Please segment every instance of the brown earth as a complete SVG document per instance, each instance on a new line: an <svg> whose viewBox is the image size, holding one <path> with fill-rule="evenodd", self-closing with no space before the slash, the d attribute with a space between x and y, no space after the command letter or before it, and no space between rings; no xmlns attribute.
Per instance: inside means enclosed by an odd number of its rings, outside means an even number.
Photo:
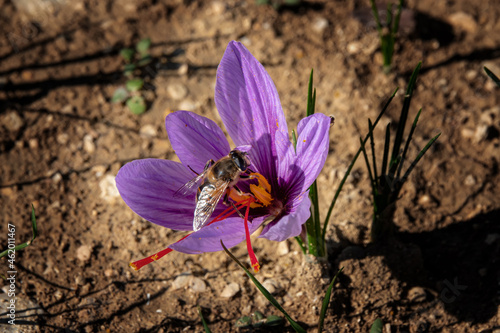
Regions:
<svg viewBox="0 0 500 333"><path fill-rule="evenodd" d="M192 255L174 253L136 273L127 264L162 249L180 237L176 233L142 220L125 205L114 189L114 177L121 166L130 160L149 157L176 159L164 129L164 116L173 110L188 109L221 122L213 100L216 68L229 40L240 40L262 62L275 82L291 129L304 117L308 74L313 67L318 97L316 111L337 117L331 133L331 151L319 180L322 216L359 145L359 137L367 132L367 118L373 119L397 86L401 88L375 133L378 142L383 142L383 129L388 122L397 123L405 86L418 61L424 61L410 111L410 118L423 109L411 149L414 156L432 136L442 132L438 142L420 163L404 187L395 212L396 237L376 245L368 245L371 216L370 192L366 168L359 160L335 208L328 231L329 266L320 266L305 259L294 239L281 244L259 239L253 245L263 266L258 278L271 288L288 313L311 332L317 330L318 313L327 284L339 267L345 267L335 287L325 322L326 332L366 332L377 317L384 321L384 332L500 332L500 178L499 173L500 91L483 72L484 64L500 76L500 7L497 0L409 1L390 76L383 74L376 30L367 18L368 1L305 1L299 8L275 10L267 6L256 6L253 0L207 1L168 0L46 1L0 0L0 217L0 241L6 248L8 223L14 224L17 244L31 238L30 203L35 205L40 235L31 247L16 253L16 326L7 325L6 309L8 282L2 282L0 321L4 332L203 332L196 306L200 306L212 332L236 331L235 320L258 310L267 315L282 315L267 302L239 268L223 253ZM150 109L142 116L132 115L125 106L109 103L114 90L125 83L119 51L145 37L152 38L152 57L145 93ZM239 292L227 299L220 295L230 282L239 285ZM248 261L244 245L233 250L242 261ZM279 327L260 331L293 331L287 323ZM7 274L8 263L3 257L1 274Z"/></svg>

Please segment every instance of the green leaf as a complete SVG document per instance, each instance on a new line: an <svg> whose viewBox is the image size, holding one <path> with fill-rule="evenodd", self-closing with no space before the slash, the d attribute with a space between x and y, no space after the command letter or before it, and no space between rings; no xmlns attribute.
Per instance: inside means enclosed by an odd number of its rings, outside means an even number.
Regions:
<svg viewBox="0 0 500 333"><path fill-rule="evenodd" d="M133 114L139 115L145 112L146 108L146 104L142 96L134 96L130 98L129 98L126 103L127 106Z"/></svg>
<svg viewBox="0 0 500 333"><path fill-rule="evenodd" d="M266 318L266 326L270 326L270 327L274 326L278 326L282 324L283 322L283 318L280 317L275 315L271 315Z"/></svg>
<svg viewBox="0 0 500 333"><path fill-rule="evenodd" d="M129 93L127 89L123 87L120 87L116 89L111 99L111 102L114 103L121 103L125 101L129 96Z"/></svg>
<svg viewBox="0 0 500 333"><path fill-rule="evenodd" d="M401 161L399 164L398 169L396 173L396 178L397 180L400 176L406 157L407 152L409 148L409 145L412 139L414 131L415 131L417 124L419 118L421 113L422 109L420 109L417 114L412 125L412 126L404 147L403 152L401 156Z"/></svg>
<svg viewBox="0 0 500 333"><path fill-rule="evenodd" d="M270 301L270 303L283 313L285 317L296 332L305 333L307 332L291 318L288 314L281 306L277 301L267 290L254 276L231 252L226 248L224 244L221 239L221 244L223 248L227 255L241 267L263 295Z"/></svg>
<svg viewBox="0 0 500 333"><path fill-rule="evenodd" d="M498 86L500 87L500 79L492 72L486 67L484 67L484 69L486 73L497 85Z"/></svg>
<svg viewBox="0 0 500 333"><path fill-rule="evenodd" d="M370 333L382 333L383 331L383 323L381 319L377 318L372 325L370 329Z"/></svg>
<svg viewBox="0 0 500 333"><path fill-rule="evenodd" d="M315 88L313 93L313 69L311 69L311 70L308 87L307 107L307 116L314 114L315 110L316 91Z"/></svg>
<svg viewBox="0 0 500 333"><path fill-rule="evenodd" d="M239 318L235 324L236 327L241 328L247 328L251 327L252 323L252 321L251 317L247 316L244 316L244 317Z"/></svg>
<svg viewBox="0 0 500 333"><path fill-rule="evenodd" d="M137 66L142 67L148 64L152 61L152 57L149 55L145 55L137 62Z"/></svg>
<svg viewBox="0 0 500 333"><path fill-rule="evenodd" d="M328 210L328 212L323 225L322 234L322 239L325 239L327 229L330 218L334 207L342 188L346 181L357 159L361 153L361 146L352 160L344 176L341 181ZM377 117L373 124L373 128L375 128L382 116L385 112L393 99L398 90L397 88L386 103L382 110ZM365 143L368 140L369 136L367 135L364 140Z"/></svg>
<svg viewBox="0 0 500 333"><path fill-rule="evenodd" d="M442 133L439 133L429 141L426 145L417 156L408 169L403 177L401 181L402 185L407 179L414 168L419 161L432 145L439 137Z"/></svg>
<svg viewBox="0 0 500 333"><path fill-rule="evenodd" d="M333 278L327 290L324 298L322 304L322 306L319 319L318 328L318 333L321 333L323 328L324 320L328 306L330 302L330 299L334 284L336 280L339 275L343 270L343 266L336 274Z"/></svg>
<svg viewBox="0 0 500 333"><path fill-rule="evenodd" d="M132 77L134 72L136 68L136 65L133 63L129 64L126 64L124 67L124 75L127 77Z"/></svg>
<svg viewBox="0 0 500 333"><path fill-rule="evenodd" d="M139 54L144 55L148 53L151 44L151 40L148 38L147 38L140 40L136 45L136 49Z"/></svg>
<svg viewBox="0 0 500 333"><path fill-rule="evenodd" d="M211 333L211 332L204 318L202 313L201 308L200 306L197 306L199 315L201 319L203 327L204 327L205 333Z"/></svg>
<svg viewBox="0 0 500 333"><path fill-rule="evenodd" d="M31 219L32 225L32 239L27 242L18 245L11 249L8 249L0 253L0 258L8 255L10 250L11 250L15 251L23 249L26 247L31 245L38 235L36 219L34 207L32 203Z"/></svg>
<svg viewBox="0 0 500 333"><path fill-rule="evenodd" d="M125 48L120 51L120 54L125 61L127 62L131 62L133 59L135 51L133 49L129 48Z"/></svg>
<svg viewBox="0 0 500 333"><path fill-rule="evenodd" d="M142 89L144 82L142 79L136 78L137 79L132 79L127 81L126 83L126 87L128 91L133 92L138 91L141 89Z"/></svg>

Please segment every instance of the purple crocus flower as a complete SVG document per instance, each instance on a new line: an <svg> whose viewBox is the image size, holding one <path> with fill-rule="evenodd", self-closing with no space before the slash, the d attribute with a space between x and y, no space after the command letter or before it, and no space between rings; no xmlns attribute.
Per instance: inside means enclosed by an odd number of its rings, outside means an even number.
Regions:
<svg viewBox="0 0 500 333"><path fill-rule="evenodd" d="M303 225L310 216L310 201L308 197L308 189L321 171L328 153L330 118L322 114L314 114L300 121L297 130L297 144L295 149L290 141L286 121L275 85L263 67L241 43L232 41L228 46L218 68L215 92L215 103L228 133L237 147L247 151L251 164L250 168L267 180L270 186L267 191L271 198L267 205L249 209L248 217L250 234L256 231L262 224L266 223L259 237L275 241L281 241L300 234ZM187 111L178 111L166 116L166 127L171 144L182 163L158 159L147 159L132 161L121 168L116 178L117 187L125 203L135 212L146 220L174 230L193 230L193 214L195 206L195 192L179 195L173 195L194 176L192 171L201 172L209 159L217 160L227 155L232 150L223 132L212 120ZM156 255L135 263L133 267L137 269L173 250L192 254L222 250L221 239L227 247L232 247L245 240L245 220L234 212L230 216L207 225L170 246ZM241 181L237 186L245 192L257 194L250 190L249 181ZM211 216L219 216L228 207L220 202ZM261 186L263 182L259 180L257 186Z"/></svg>

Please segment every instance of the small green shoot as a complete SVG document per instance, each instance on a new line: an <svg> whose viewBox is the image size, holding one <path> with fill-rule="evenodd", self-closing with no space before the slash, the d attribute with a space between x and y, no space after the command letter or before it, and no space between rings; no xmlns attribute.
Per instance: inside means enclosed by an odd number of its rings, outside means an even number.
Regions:
<svg viewBox="0 0 500 333"><path fill-rule="evenodd" d="M144 81L143 77L144 71L141 69L152 61L149 51L151 44L150 38L140 40L136 45L135 49L129 48L125 48L120 51L120 54L125 62L123 74L129 79L125 82L125 87L120 87L116 89L111 100L112 103L125 103L132 113L138 115L143 113L147 110L147 105L141 91L144 87Z"/></svg>
<svg viewBox="0 0 500 333"><path fill-rule="evenodd" d="M271 315L267 317L259 311L255 311L251 316L244 316L238 319L235 324L235 327L240 328L247 329L266 328L272 327L279 326L283 324L283 318L275 315Z"/></svg>
<svg viewBox="0 0 500 333"><path fill-rule="evenodd" d="M31 217L32 227L32 239L27 242L18 245L11 249L8 249L0 253L0 258L8 255L10 250L11 251L15 251L23 249L28 246L30 246L35 239L38 235L36 219L34 206L32 205ZM13 225L12 229L9 225L8 227L8 231L9 233L13 233L15 231L15 227ZM10 236L9 236L11 238L15 238Z"/></svg>
<svg viewBox="0 0 500 333"><path fill-rule="evenodd" d="M381 45L381 49L383 57L383 68L385 73L389 73L391 69L393 53L397 34L399 27L399 23L403 4L403 0L399 0L399 3L395 15L393 14L392 9L393 5L390 0L387 4L387 15L385 24L381 23L380 18L378 14L378 10L374 0L370 0L373 14L376 24L379 35Z"/></svg>
<svg viewBox="0 0 500 333"><path fill-rule="evenodd" d="M324 320L330 301L331 294L336 280L339 275L343 270L343 266L336 274L333 278L327 290L324 298L322 304L322 306L319 319L318 328L318 333L321 333L323 329Z"/></svg>
<svg viewBox="0 0 500 333"><path fill-rule="evenodd" d="M367 166L373 197L373 216L371 232L371 241L378 241L392 232L393 228L392 218L394 213L395 203L399 197L400 190L416 165L427 151L440 135L440 133L431 139L419 153L402 177L403 166L406 160L409 147L421 113L421 110L417 113L403 148L404 134L411 101L416 81L421 66L420 62L415 69L410 79L406 92L395 137L392 147L392 152L389 157L390 145L390 129L389 124L386 129L385 141L380 174L378 172L373 134L374 125L368 120L369 133L367 137L370 141L372 157L371 162L365 147L366 139L361 141L360 148Z"/></svg>
<svg viewBox="0 0 500 333"><path fill-rule="evenodd" d="M272 305L276 307L280 311L281 311L292 327L296 332L304 333L306 332L300 325L295 322L281 306L278 302L272 295L255 277L232 253L227 249L221 239L221 244L223 248L227 255L241 267L263 295L269 300Z"/></svg>
<svg viewBox="0 0 500 333"><path fill-rule="evenodd" d="M201 319L203 327L204 327L205 333L211 333L211 331L208 326L208 325L205 320L203 316L202 311L200 306L197 306L198 309L198 313Z"/></svg>
<svg viewBox="0 0 500 333"><path fill-rule="evenodd" d="M379 318L377 318L373 323L370 329L370 333L382 333L383 331L383 323L381 319Z"/></svg>

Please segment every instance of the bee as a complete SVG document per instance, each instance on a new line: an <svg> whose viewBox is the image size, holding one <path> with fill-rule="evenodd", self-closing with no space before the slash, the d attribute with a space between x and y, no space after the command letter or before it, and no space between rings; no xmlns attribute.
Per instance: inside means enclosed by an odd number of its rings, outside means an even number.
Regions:
<svg viewBox="0 0 500 333"><path fill-rule="evenodd" d="M196 232L206 225L216 206L224 194L224 204L229 205L229 193L233 189L240 193L243 193L235 186L240 179L249 179L253 177L245 173L252 171L247 167L251 164L247 157L247 153L234 149L226 156L217 161L209 160L204 167L204 171L180 188L177 192L185 194L195 186L201 183L197 189L196 200L196 207L194 213L193 228Z"/></svg>

